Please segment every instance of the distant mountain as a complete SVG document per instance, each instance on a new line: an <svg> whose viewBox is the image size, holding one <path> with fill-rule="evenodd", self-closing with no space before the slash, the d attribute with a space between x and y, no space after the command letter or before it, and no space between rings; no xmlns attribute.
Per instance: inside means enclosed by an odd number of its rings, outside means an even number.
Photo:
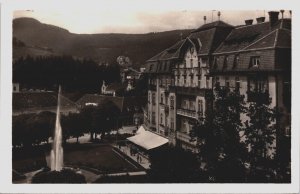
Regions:
<svg viewBox="0 0 300 194"><path fill-rule="evenodd" d="M136 66L140 66L142 64L148 59L177 42L181 37L185 37L189 34L191 30L178 30L162 32L142 34L78 34L70 33L69 31L53 25L44 24L33 18L18 18L13 20L13 35L14 39L13 52L13 58L15 59L21 56L32 55L30 56L51 55L70 55L81 58L90 58L100 63L103 62L116 63L116 58L121 55L128 56Z"/></svg>

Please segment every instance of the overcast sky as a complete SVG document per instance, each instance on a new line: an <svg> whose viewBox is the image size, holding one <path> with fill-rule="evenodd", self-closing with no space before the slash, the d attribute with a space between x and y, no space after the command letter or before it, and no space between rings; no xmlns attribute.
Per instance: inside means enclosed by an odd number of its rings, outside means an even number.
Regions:
<svg viewBox="0 0 300 194"><path fill-rule="evenodd" d="M62 9L52 10L46 9L42 10L38 9L34 10L18 11L14 11L14 18L23 17L31 17L36 19L43 23L52 24L66 29L74 33L142 33L164 31L178 29L192 29L198 27L204 23L203 16L207 16L207 22L218 20L217 11L190 10L183 10L179 8L154 10L143 8L145 9L123 9L119 8L117 9L109 7L99 7L95 8L91 7L87 9ZM265 16L268 22L268 10L232 11L225 10L225 11L220 10L221 12L221 20L233 25L239 25L244 24L244 19L254 19L255 24L255 18ZM286 9L284 17L290 17L289 13Z"/></svg>

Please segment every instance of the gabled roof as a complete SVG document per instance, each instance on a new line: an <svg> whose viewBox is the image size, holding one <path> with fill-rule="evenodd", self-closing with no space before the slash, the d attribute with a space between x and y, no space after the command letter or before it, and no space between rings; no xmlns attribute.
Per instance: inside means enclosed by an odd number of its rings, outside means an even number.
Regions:
<svg viewBox="0 0 300 194"><path fill-rule="evenodd" d="M16 110L37 108L43 108L56 107L57 105L57 93L53 92L21 92L17 93L13 93L13 109ZM61 107L62 109L67 108L76 108L76 103L63 96L61 96Z"/></svg>
<svg viewBox="0 0 300 194"><path fill-rule="evenodd" d="M184 40L181 40L176 43L170 47L164 50L158 54L148 60L148 62L162 60L167 60L175 58L178 58L180 53L180 49L186 41L186 39L182 39Z"/></svg>
<svg viewBox="0 0 300 194"><path fill-rule="evenodd" d="M228 27L233 27L233 26L224 22L219 20L220 21L217 21L205 24L201 26L197 29L191 32L192 33L193 33L206 30L214 28L221 27L221 28L223 27L227 28Z"/></svg>
<svg viewBox="0 0 300 194"><path fill-rule="evenodd" d="M94 94L86 94L76 102L77 104L81 106L85 106L88 103L93 103L99 105L100 105L109 101L113 102L119 109L121 112L126 111L124 112L128 111L128 107L129 109L133 109L135 107L144 106L146 102L146 97L117 97L109 96Z"/></svg>
<svg viewBox="0 0 300 194"><path fill-rule="evenodd" d="M185 52L186 48L188 48L188 45L192 45L199 48L199 45L194 45L199 43L198 42L189 38L185 38L187 39L181 40L179 41L172 46L166 49L148 60L147 63L145 73L170 73L173 66L171 65L174 65L173 61L176 60L182 60Z"/></svg>
<svg viewBox="0 0 300 194"><path fill-rule="evenodd" d="M277 21L271 28L270 23L271 22L267 22L256 24L237 27L231 31L231 33L227 37L223 43L217 48L214 54L224 53L229 52L236 52L244 50L253 49L272 47L275 47L275 42L279 40L280 43L282 40L290 41L287 35L288 32L281 32L282 30L289 31L291 30L291 23L290 25L291 19L282 19Z"/></svg>
<svg viewBox="0 0 300 194"><path fill-rule="evenodd" d="M107 86L106 91L116 91L121 90L126 88L126 85L124 85L120 83L112 83Z"/></svg>

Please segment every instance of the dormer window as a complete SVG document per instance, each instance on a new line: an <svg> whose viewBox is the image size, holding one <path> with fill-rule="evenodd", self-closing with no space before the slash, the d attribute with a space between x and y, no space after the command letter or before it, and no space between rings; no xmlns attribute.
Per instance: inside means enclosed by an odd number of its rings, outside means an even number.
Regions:
<svg viewBox="0 0 300 194"><path fill-rule="evenodd" d="M218 63L219 59L220 58L216 57L214 59L214 69L217 69L218 67Z"/></svg>
<svg viewBox="0 0 300 194"><path fill-rule="evenodd" d="M224 60L223 69L223 70L227 68L228 60L228 56L225 56Z"/></svg>
<svg viewBox="0 0 300 194"><path fill-rule="evenodd" d="M240 61L239 56L240 55L235 55L234 57L233 68L234 70L237 66L238 64L239 66L239 59Z"/></svg>
<svg viewBox="0 0 300 194"><path fill-rule="evenodd" d="M253 67L259 67L260 65L260 57L258 56L253 56L255 57L251 57L250 60L250 68Z"/></svg>

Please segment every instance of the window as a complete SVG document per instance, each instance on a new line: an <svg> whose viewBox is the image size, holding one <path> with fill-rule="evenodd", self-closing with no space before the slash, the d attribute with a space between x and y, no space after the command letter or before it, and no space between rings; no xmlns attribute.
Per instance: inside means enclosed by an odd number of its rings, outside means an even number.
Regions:
<svg viewBox="0 0 300 194"><path fill-rule="evenodd" d="M219 77L216 77L215 83L215 87L220 87L220 82Z"/></svg>
<svg viewBox="0 0 300 194"><path fill-rule="evenodd" d="M229 77L225 77L225 87L228 88L230 87Z"/></svg>
<svg viewBox="0 0 300 194"><path fill-rule="evenodd" d="M217 69L218 67L219 58L217 57L215 57L214 60L214 69Z"/></svg>
<svg viewBox="0 0 300 194"><path fill-rule="evenodd" d="M171 125L170 127L173 131L174 129L174 118L171 118Z"/></svg>
<svg viewBox="0 0 300 194"><path fill-rule="evenodd" d="M187 80L186 78L186 75L183 76L184 84L185 86Z"/></svg>
<svg viewBox="0 0 300 194"><path fill-rule="evenodd" d="M259 67L260 65L260 57L258 56L253 56L255 57L251 57L250 60L250 67Z"/></svg>
<svg viewBox="0 0 300 194"><path fill-rule="evenodd" d="M174 96L171 96L170 99L170 103L171 109L174 109Z"/></svg>
<svg viewBox="0 0 300 194"><path fill-rule="evenodd" d="M150 105L151 101L150 103L151 99L151 93L149 93L148 98L148 102Z"/></svg>
<svg viewBox="0 0 300 194"><path fill-rule="evenodd" d="M156 124L155 119L155 112L152 112L152 119L151 117L152 124Z"/></svg>
<svg viewBox="0 0 300 194"><path fill-rule="evenodd" d="M235 55L234 57L233 68L234 70L237 66L238 64L239 66L240 58L239 60L239 55Z"/></svg>
<svg viewBox="0 0 300 194"><path fill-rule="evenodd" d="M248 90L254 92L266 92L268 89L268 81L267 77L249 77L248 82L248 88L249 86Z"/></svg>
<svg viewBox="0 0 300 194"><path fill-rule="evenodd" d="M201 115L202 117L203 113L203 100L199 100L198 103L198 111L199 115Z"/></svg>
<svg viewBox="0 0 300 194"><path fill-rule="evenodd" d="M191 58L190 61L190 66L193 67L193 58Z"/></svg>
<svg viewBox="0 0 300 194"><path fill-rule="evenodd" d="M159 79L159 86L162 86L162 79Z"/></svg>
<svg viewBox="0 0 300 194"><path fill-rule="evenodd" d="M227 67L228 63L228 56L225 56L224 60L223 69L224 71Z"/></svg>
<svg viewBox="0 0 300 194"><path fill-rule="evenodd" d="M149 71L152 71L153 66L154 65L150 64L149 69Z"/></svg>
<svg viewBox="0 0 300 194"><path fill-rule="evenodd" d="M164 101L163 97L163 94L161 94L161 103L162 105Z"/></svg>
<svg viewBox="0 0 300 194"><path fill-rule="evenodd" d="M155 101L155 93L152 93L152 104L155 105L156 104Z"/></svg>
<svg viewBox="0 0 300 194"><path fill-rule="evenodd" d="M209 83L210 79L207 75L206 78L206 87L208 88L209 87Z"/></svg>
<svg viewBox="0 0 300 194"><path fill-rule="evenodd" d="M240 81L239 77L236 77L235 80L235 91L238 92L240 91Z"/></svg>
<svg viewBox="0 0 300 194"><path fill-rule="evenodd" d="M163 125L163 114L161 112L160 117L160 124Z"/></svg>

